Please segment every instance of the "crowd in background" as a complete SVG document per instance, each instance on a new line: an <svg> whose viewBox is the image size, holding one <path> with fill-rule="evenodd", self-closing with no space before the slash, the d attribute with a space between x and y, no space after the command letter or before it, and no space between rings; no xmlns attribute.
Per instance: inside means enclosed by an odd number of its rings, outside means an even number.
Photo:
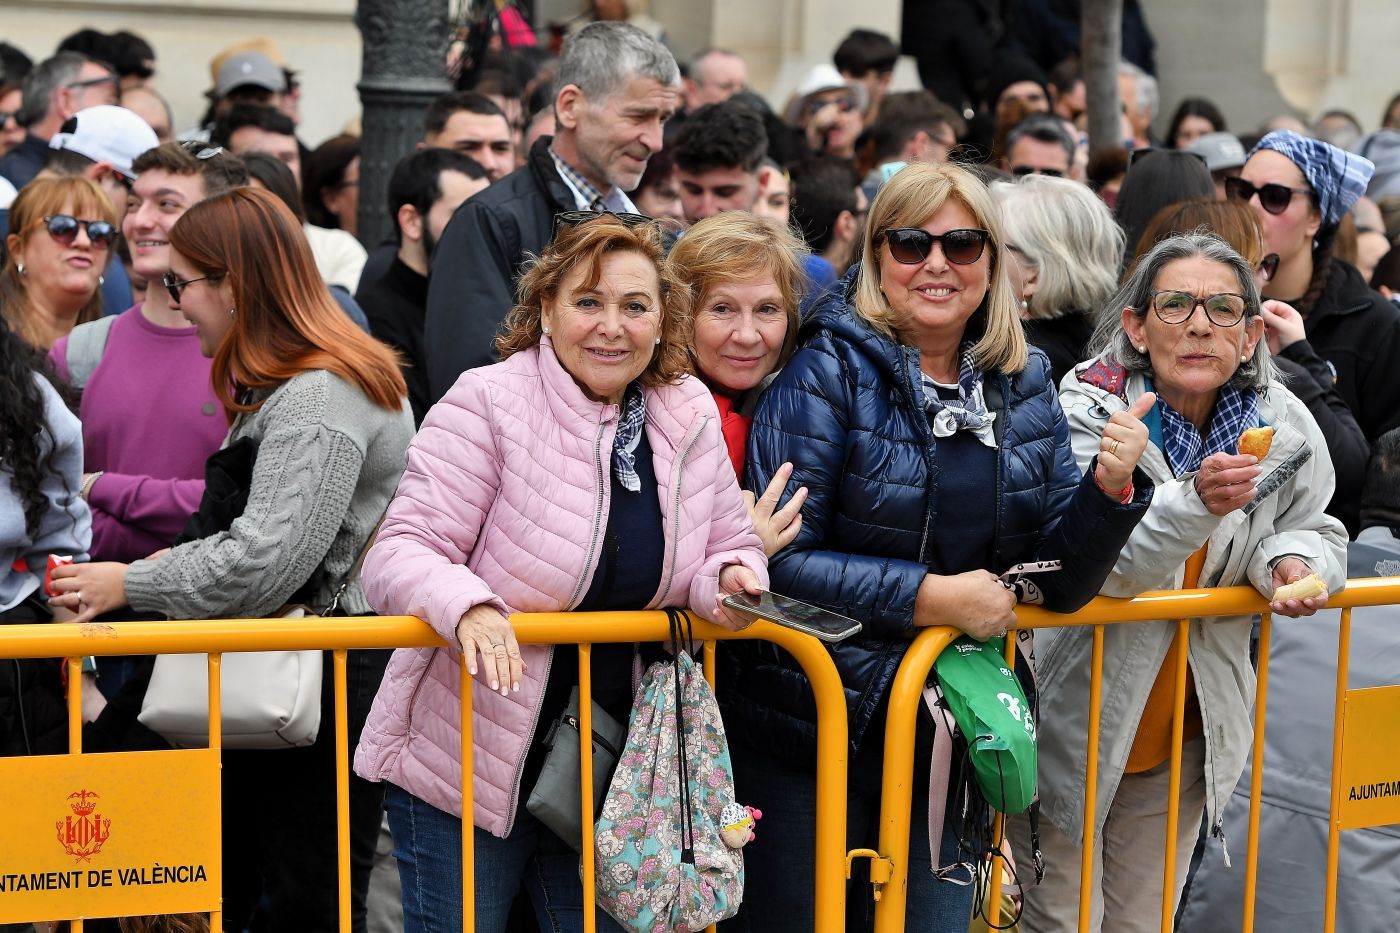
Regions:
<svg viewBox="0 0 1400 933"><path fill-rule="evenodd" d="M583 929L575 853L523 806L579 671L572 655L515 642L509 613L687 607L721 626L746 625L721 599L768 587L857 619L862 635L831 649L850 703L853 775L879 775L890 680L917 629L948 624L979 641L1006 635L1019 596L997 577L1021 561L1063 559L1035 592L1051 610L1181 585L1278 587L1318 578L1318 594L1273 600L1276 615L1311 616L1346 579L1348 540L1386 551L1400 529L1400 93L1370 131L1354 114L1268 115L1242 133L1205 97L1170 101L1154 78L1153 41L1137 2L1124 3L1119 145L1089 147L1077 14L1058 3L983 4L906 0L901 39L854 29L779 108L750 89L744 57L716 47L677 63L660 22L602 0L550 37L507 5L454 41L444 70L456 87L427 106L420 141L394 165L383 205L362 204L359 129L308 146L298 134L298 74L270 39L240 41L211 61L207 111L195 127L178 127L158 88L158 52L135 33L80 30L40 61L0 42L0 561L0 621L264 617L291 603L424 618L455 648L351 652L353 929L448 930L474 908L479 929ZM749 896L734 929L811 928L815 713L802 671L775 649L738 642L721 652L720 691L740 799L767 813L747 861ZM297 749L224 753L224 929L304 932L337 929L333 739ZM1166 622L1111 627L1099 777L1094 929L1158 929L1163 861L1139 840L1163 836L1175 627ZM1019 857L1044 850L1049 873L1018 904L1023 930L1073 930L1077 916L1089 633L1065 628L1039 643L1041 815L1009 826ZM1198 834L1217 839L1251 740L1251 619L1238 616L1192 629L1176 898L1184 899ZM915 802L945 820L914 835L908 922L919 930L967 930L975 889L942 880L985 833L985 802L958 781ZM153 658L105 658L83 674L84 752L168 748L141 719ZM56 661L0 665L0 754L65 752L64 684ZM458 648L476 675L476 905L461 903ZM631 704L632 646L594 651L595 700L623 721ZM875 844L880 787L852 779L849 845ZM1275 448L1258 458L1237 449L1242 430L1270 426ZM914 56L923 90L890 90L899 56ZM853 882L847 928L869 929L872 905ZM366 211L387 211L390 239L359 239ZM119 921L122 929L204 930L189 919ZM933 766L921 721L915 767ZM44 581L47 554L77 557Z"/></svg>

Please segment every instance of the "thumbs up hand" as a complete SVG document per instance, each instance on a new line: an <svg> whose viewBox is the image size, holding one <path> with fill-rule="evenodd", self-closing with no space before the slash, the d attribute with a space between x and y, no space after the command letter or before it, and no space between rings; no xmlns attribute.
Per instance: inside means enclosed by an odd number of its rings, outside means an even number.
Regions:
<svg viewBox="0 0 1400 933"><path fill-rule="evenodd" d="M1114 413L1110 418L1102 435L1095 477L1102 488L1111 492L1125 488L1130 484L1133 472L1148 443L1148 430L1142 420L1156 403L1156 394L1148 392L1136 399L1128 410Z"/></svg>

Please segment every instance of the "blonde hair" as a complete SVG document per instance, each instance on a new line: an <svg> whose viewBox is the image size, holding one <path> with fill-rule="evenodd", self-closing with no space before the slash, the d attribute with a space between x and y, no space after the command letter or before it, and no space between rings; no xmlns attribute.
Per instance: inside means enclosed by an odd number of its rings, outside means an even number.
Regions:
<svg viewBox="0 0 1400 933"><path fill-rule="evenodd" d="M10 207L10 231L3 270L0 274L0 310L11 327L20 337L33 346L39 346L45 337L33 315L24 277L19 274L15 245L24 246L37 231L44 217L62 212L66 205L79 218L104 220L116 226L116 212L106 194L93 182L81 175L50 178L37 178L23 188ZM78 313L76 324L97 320L103 312L100 283ZM105 251L94 250L95 256L105 253L104 264L115 250L114 244Z"/></svg>
<svg viewBox="0 0 1400 933"><path fill-rule="evenodd" d="M699 375L694 350L694 313L715 286L747 279L759 274L770 274L782 295L787 328L777 365L780 369L794 352L800 322L799 309L804 281L801 258L808 250L790 229L743 212L729 211L699 221L684 234L672 249L666 261L667 268L689 293L691 308L685 319L685 345L693 367Z"/></svg>
<svg viewBox="0 0 1400 933"><path fill-rule="evenodd" d="M857 277L852 306L855 313L879 332L900 343L909 343L909 322L890 306L880 287L880 251L889 249L882 240L877 248L876 239L889 229L922 226L951 199L965 207L980 227L990 232L988 243L990 280L985 299L967 323L967 336L974 337L974 360L981 369L1009 374L1021 372L1030 359L1015 298L1004 268L1002 228L996 207L985 187L972 173L953 165L915 163L900 170L882 187L871 206L861 245L862 260Z"/></svg>
<svg viewBox="0 0 1400 933"><path fill-rule="evenodd" d="M542 335L542 312L544 301L556 298L566 278L577 266L585 270L584 287L595 288L601 276L603 255L629 251L644 256L657 268L660 297L660 342L640 378L643 385L651 388L674 382L691 371L684 332L691 313L690 295L665 262L665 251L661 231L655 222L631 226L611 215L600 213L597 218L560 229L551 245L532 261L519 283L517 302L508 314L495 343L501 359L538 345Z"/></svg>

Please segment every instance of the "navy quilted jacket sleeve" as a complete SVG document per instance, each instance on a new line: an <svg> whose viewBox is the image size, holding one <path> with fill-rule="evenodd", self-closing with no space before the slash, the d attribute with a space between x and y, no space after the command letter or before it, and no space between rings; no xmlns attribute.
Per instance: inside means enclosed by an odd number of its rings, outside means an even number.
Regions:
<svg viewBox="0 0 1400 933"><path fill-rule="evenodd" d="M791 462L794 468L782 501L803 485L808 488L801 530L793 542L769 559L773 590L796 595L862 622L862 637L886 639L912 638L915 596L928 568L916 561L831 550L839 513L853 504L839 502L852 452L851 407L859 402L855 373L848 368L839 347L826 335L818 335L794 356L759 400L751 430L748 464L748 488L764 489L782 463ZM880 490L869 488L872 497L880 498Z"/></svg>

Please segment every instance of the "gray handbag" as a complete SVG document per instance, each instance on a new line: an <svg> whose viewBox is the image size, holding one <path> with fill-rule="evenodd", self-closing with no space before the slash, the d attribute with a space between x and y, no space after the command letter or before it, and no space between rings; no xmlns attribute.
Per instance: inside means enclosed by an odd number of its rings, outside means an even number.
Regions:
<svg viewBox="0 0 1400 933"><path fill-rule="evenodd" d="M526 804L526 810L577 852L582 848L581 760L578 687L574 687L563 714L551 726L543 740L546 752L541 772ZM596 822L626 738L626 729L594 702L592 706L592 728L593 814Z"/></svg>

